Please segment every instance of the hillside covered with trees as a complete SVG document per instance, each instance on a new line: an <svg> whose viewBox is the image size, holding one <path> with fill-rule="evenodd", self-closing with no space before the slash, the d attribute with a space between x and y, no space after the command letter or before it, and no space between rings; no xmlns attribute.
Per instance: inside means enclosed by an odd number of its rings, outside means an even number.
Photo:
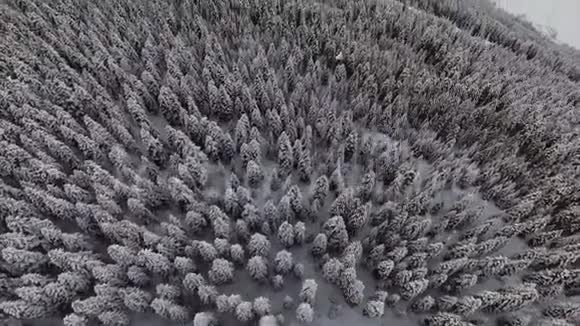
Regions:
<svg viewBox="0 0 580 326"><path fill-rule="evenodd" d="M580 321L580 114L580 54L571 48L555 44L525 23L481 0L143 0L3 0L0 4L0 321L9 323L76 326L177 325L309 325L544 326L578 325Z"/></svg>

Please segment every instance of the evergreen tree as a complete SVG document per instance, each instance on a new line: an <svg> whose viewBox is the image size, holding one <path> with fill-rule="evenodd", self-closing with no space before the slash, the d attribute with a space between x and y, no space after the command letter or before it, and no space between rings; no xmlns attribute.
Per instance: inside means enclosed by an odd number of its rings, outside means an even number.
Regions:
<svg viewBox="0 0 580 326"><path fill-rule="evenodd" d="M328 243L326 235L322 233L320 233L314 238L311 251L314 257L319 257L325 254L327 250L327 243Z"/></svg>
<svg viewBox="0 0 580 326"><path fill-rule="evenodd" d="M325 222L323 226L324 233L325 233L328 239L328 247L333 250L341 251L346 247L349 241L349 238L343 218L340 216L334 216Z"/></svg>
<svg viewBox="0 0 580 326"><path fill-rule="evenodd" d="M292 146L289 138L286 132L282 132L278 140L278 158L279 172L281 176L287 176L290 172L294 163Z"/></svg>
<svg viewBox="0 0 580 326"><path fill-rule="evenodd" d="M255 280L261 282L265 281L267 277L268 273L268 266L266 260L261 256L254 256L249 259L246 267L251 277Z"/></svg>
<svg viewBox="0 0 580 326"><path fill-rule="evenodd" d="M260 186L260 185L264 179L264 173L261 166L252 160L250 160L247 165L246 169L246 173L248 180L248 182L252 188L256 188Z"/></svg>
<svg viewBox="0 0 580 326"><path fill-rule="evenodd" d="M251 302L248 302L244 301L237 305L235 312L236 318L241 322L248 322L254 318L254 313L253 307Z"/></svg>
<svg viewBox="0 0 580 326"><path fill-rule="evenodd" d="M232 263L225 259L220 258L216 258L212 263L211 268L208 274L210 282L214 284L219 285L231 282L233 278L234 274L234 269Z"/></svg>
<svg viewBox="0 0 580 326"><path fill-rule="evenodd" d="M296 312L296 318L300 323L305 324L311 323L314 319L314 312L310 304L305 302L303 302L297 307Z"/></svg>
<svg viewBox="0 0 580 326"><path fill-rule="evenodd" d="M269 314L271 309L269 298L261 297L262 296L255 298L253 304L253 309L255 313L259 316L264 316Z"/></svg>
<svg viewBox="0 0 580 326"><path fill-rule="evenodd" d="M303 283L299 295L300 300L307 303L312 304L314 304L314 302L318 286L315 280L313 279L306 279Z"/></svg>

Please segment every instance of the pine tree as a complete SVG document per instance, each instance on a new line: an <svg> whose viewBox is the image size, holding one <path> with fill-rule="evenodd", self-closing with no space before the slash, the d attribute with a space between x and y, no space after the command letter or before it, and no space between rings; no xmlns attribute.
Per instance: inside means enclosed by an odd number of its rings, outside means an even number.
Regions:
<svg viewBox="0 0 580 326"><path fill-rule="evenodd" d="M434 298L428 295L419 299L414 301L410 306L410 310L417 313L426 313L430 311L435 306L436 302Z"/></svg>
<svg viewBox="0 0 580 326"><path fill-rule="evenodd" d="M239 304L236 308L235 313L237 319L241 322L248 322L254 318L254 312L253 307L251 302L244 301Z"/></svg>
<svg viewBox="0 0 580 326"><path fill-rule="evenodd" d="M151 280L150 276L146 274L146 270L138 266L130 266L127 272L127 276L128 278L134 285L139 286L145 286L149 284Z"/></svg>
<svg viewBox="0 0 580 326"><path fill-rule="evenodd" d="M294 244L294 228L291 224L286 221L282 223L278 229L278 238L280 242L284 247L289 248L293 246Z"/></svg>
<svg viewBox="0 0 580 326"><path fill-rule="evenodd" d="M314 238L311 251L313 255L313 256L318 257L322 256L326 253L327 249L327 243L328 243L326 235L322 233L320 233Z"/></svg>
<svg viewBox="0 0 580 326"><path fill-rule="evenodd" d="M274 265L276 273L283 275L285 275L289 273L292 269L294 265L293 258L292 254L286 250L282 250L277 253L275 258L274 261Z"/></svg>
<svg viewBox="0 0 580 326"><path fill-rule="evenodd" d="M304 222L299 221L295 224L293 228L294 232L294 243L300 246L304 243L306 236L306 226Z"/></svg>
<svg viewBox="0 0 580 326"><path fill-rule="evenodd" d="M303 302L297 307L296 312L296 318L300 323L305 324L311 323L314 319L314 312L310 304L305 302Z"/></svg>
<svg viewBox="0 0 580 326"><path fill-rule="evenodd" d="M264 173L261 166L254 161L250 160L247 165L246 169L246 173L248 180L249 185L253 188L258 188L264 179Z"/></svg>
<svg viewBox="0 0 580 326"><path fill-rule="evenodd" d="M244 264L245 260L245 252L243 248L240 244L235 244L230 247L230 256L232 260L235 264L242 265Z"/></svg>
<svg viewBox="0 0 580 326"><path fill-rule="evenodd" d="M153 298L151 294L147 292L137 288L130 287L119 290L123 298L123 302L125 306L131 311L136 312L146 312Z"/></svg>
<svg viewBox="0 0 580 326"><path fill-rule="evenodd" d="M292 169L293 163L293 152L291 143L286 132L282 132L279 138L278 143L278 158L279 172L281 176L287 176Z"/></svg>
<svg viewBox="0 0 580 326"><path fill-rule="evenodd" d="M381 318L384 314L385 303L381 301L375 300L372 300L368 301L363 310L363 314L368 317L373 319L377 318Z"/></svg>
<svg viewBox="0 0 580 326"><path fill-rule="evenodd" d="M79 315L75 313L70 313L72 314L69 314L63 318L63 324L66 326L84 326L88 325L88 321L86 317Z"/></svg>
<svg viewBox="0 0 580 326"><path fill-rule="evenodd" d="M455 305L452 309L452 312L462 316L468 317L474 313L479 310L483 303L481 299L471 296L465 296L459 299Z"/></svg>
<svg viewBox="0 0 580 326"><path fill-rule="evenodd" d="M180 114L181 106L177 97L170 88L165 86L161 86L159 93L158 99L159 105L161 112L165 118L171 125L180 126L181 124Z"/></svg>
<svg viewBox="0 0 580 326"><path fill-rule="evenodd" d="M466 324L462 320L460 316L454 314L448 313L442 313L440 312L436 314L428 317L424 320L423 324L426 326L463 326Z"/></svg>
<svg viewBox="0 0 580 326"><path fill-rule="evenodd" d="M256 298L255 297L253 304L253 309L255 313L259 316L264 316L269 314L271 309L270 300L267 298L261 296Z"/></svg>
<svg viewBox="0 0 580 326"><path fill-rule="evenodd" d="M303 283L299 295L300 300L302 301L310 304L314 304L314 302L316 294L318 287L318 285L314 279L306 279Z"/></svg>
<svg viewBox="0 0 580 326"><path fill-rule="evenodd" d="M248 253L252 256L259 255L267 257L271 247L270 242L267 237L259 233L256 233L252 235L248 244Z"/></svg>
<svg viewBox="0 0 580 326"><path fill-rule="evenodd" d="M364 287L365 289L364 283L360 280L355 280L351 283L344 287L343 292L346 302L351 305L357 305L361 304L364 298Z"/></svg>
<svg viewBox="0 0 580 326"><path fill-rule="evenodd" d="M48 261L47 256L46 256L40 252L24 250L22 249L16 249L13 247L7 247L1 250L2 259L5 261L7 270L16 275L20 275L26 273L40 271L43 267Z"/></svg>
<svg viewBox="0 0 580 326"><path fill-rule="evenodd" d="M195 314L193 321L193 325L196 326L217 326L218 322L213 313L209 312L199 312Z"/></svg>
<svg viewBox="0 0 580 326"><path fill-rule="evenodd" d="M310 182L311 177L313 170L312 166L310 150L307 148L300 153L300 156L298 162L298 171L300 180L304 182Z"/></svg>
<svg viewBox="0 0 580 326"><path fill-rule="evenodd" d="M337 284L339 283L339 279L343 269L343 265L339 260L335 258L332 258L326 262L323 266L322 271L323 276L326 281L333 284Z"/></svg>
<svg viewBox="0 0 580 326"><path fill-rule="evenodd" d="M301 280L304 278L304 265L300 263L296 263L298 264L295 264L292 270L292 273L296 279Z"/></svg>
<svg viewBox="0 0 580 326"><path fill-rule="evenodd" d="M349 241L349 238L343 218L340 216L334 216L325 222L323 226L324 233L325 233L328 239L328 245L329 249L340 251L344 249L347 245Z"/></svg>
<svg viewBox="0 0 580 326"><path fill-rule="evenodd" d="M266 260L261 256L254 256L249 259L246 267L251 277L255 280L261 282L265 281L267 277L268 273L268 266Z"/></svg>
<svg viewBox="0 0 580 326"><path fill-rule="evenodd" d="M205 284L206 282L202 275L195 273L188 273L184 278L182 284L184 288L188 291L193 293L193 292L197 291L200 286Z"/></svg>
<svg viewBox="0 0 580 326"><path fill-rule="evenodd" d="M407 283L402 286L401 296L402 298L403 299L408 301L413 298L420 294L426 290L429 284L429 281L425 279L421 279L417 280L414 280Z"/></svg>
<svg viewBox="0 0 580 326"><path fill-rule="evenodd" d="M215 303L215 301L218 295L217 288L216 290L215 286L206 284L201 284L203 285L199 285L197 292L200 300L203 304L207 304L206 305Z"/></svg>
<svg viewBox="0 0 580 326"><path fill-rule="evenodd" d="M208 274L210 282L214 284L219 285L231 282L234 276L234 270L233 265L230 261L220 258L216 258L212 263L211 268Z"/></svg>

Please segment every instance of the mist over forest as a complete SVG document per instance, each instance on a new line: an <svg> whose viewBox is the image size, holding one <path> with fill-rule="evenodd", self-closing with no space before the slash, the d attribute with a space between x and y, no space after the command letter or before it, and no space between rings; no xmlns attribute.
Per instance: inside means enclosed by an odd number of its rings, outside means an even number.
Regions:
<svg viewBox="0 0 580 326"><path fill-rule="evenodd" d="M546 34L530 21L506 12L488 0L143 0L1 0L0 5L0 319L2 325L61 326L238 326L356 325L371 326L572 326L580 323L580 52Z"/></svg>

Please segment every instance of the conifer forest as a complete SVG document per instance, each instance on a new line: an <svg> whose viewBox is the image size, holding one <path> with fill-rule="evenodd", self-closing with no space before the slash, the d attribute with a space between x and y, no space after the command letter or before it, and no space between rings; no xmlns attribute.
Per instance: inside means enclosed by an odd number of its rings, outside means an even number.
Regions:
<svg viewBox="0 0 580 326"><path fill-rule="evenodd" d="M371 326L580 326L580 113L580 52L543 36L528 22L500 10L483 0L0 0L0 320L2 325L125 326L238 326L352 325Z"/></svg>

